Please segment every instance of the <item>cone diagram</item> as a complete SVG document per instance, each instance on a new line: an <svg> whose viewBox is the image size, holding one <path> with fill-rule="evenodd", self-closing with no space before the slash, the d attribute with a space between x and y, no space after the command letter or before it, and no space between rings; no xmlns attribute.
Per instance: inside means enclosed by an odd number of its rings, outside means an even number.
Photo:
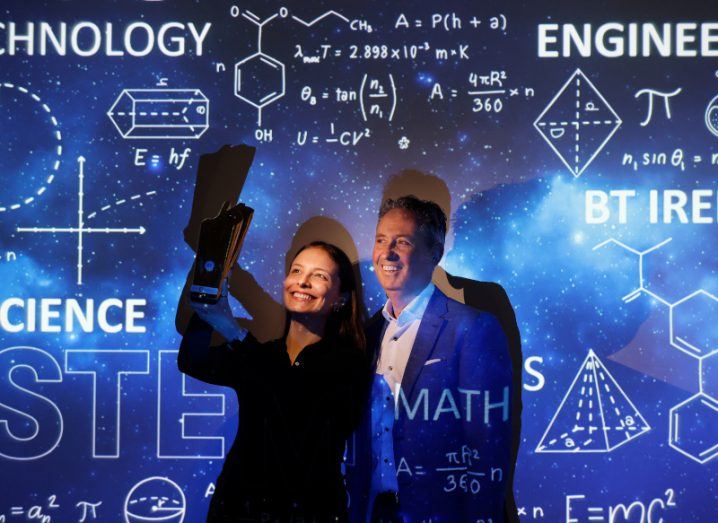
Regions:
<svg viewBox="0 0 718 523"><path fill-rule="evenodd" d="M589 352L536 448L537 453L564 452L609 452L649 431L651 428L594 352L589 348Z"/></svg>

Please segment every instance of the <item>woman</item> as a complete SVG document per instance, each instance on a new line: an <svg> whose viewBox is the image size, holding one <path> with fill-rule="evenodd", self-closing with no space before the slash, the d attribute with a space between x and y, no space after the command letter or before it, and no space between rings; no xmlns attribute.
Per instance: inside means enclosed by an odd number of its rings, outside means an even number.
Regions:
<svg viewBox="0 0 718 523"><path fill-rule="evenodd" d="M314 242L301 248L293 260L283 285L283 301L289 318L284 337L268 343L260 343L236 323L228 303L225 283L222 297L217 305L191 303L195 311L181 344L177 363L181 371L205 382L234 387L239 399L239 424L238 433L219 476L208 514L208 523L246 521L346 521L347 498L341 467L346 440L358 424L365 401L368 385L368 364L364 356L363 313L359 303L357 285L350 261L339 248L324 242ZM224 346L208 347L214 328L229 341Z"/></svg>

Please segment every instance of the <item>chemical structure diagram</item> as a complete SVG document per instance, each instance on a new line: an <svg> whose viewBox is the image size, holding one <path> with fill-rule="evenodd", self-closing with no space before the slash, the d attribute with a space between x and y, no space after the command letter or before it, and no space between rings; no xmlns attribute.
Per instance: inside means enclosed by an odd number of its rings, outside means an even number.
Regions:
<svg viewBox="0 0 718 523"><path fill-rule="evenodd" d="M84 213L84 165L86 160L82 155L77 158L78 166L78 220L77 227L18 227L16 232L27 233L72 233L77 235L77 285L82 285L83 281L83 235L95 233L106 234L138 234L142 235L147 231L143 226L137 227L123 227L119 228L99 227L87 227L85 222Z"/></svg>
<svg viewBox="0 0 718 523"><path fill-rule="evenodd" d="M286 79L285 64L262 51L262 34L264 26L278 17L286 18L290 15L287 7L281 7L279 11L262 20L255 14L248 10L241 11L241 16L256 25L258 29L257 42L257 51L236 63L234 67L234 95L257 109L257 126L262 127L262 112L263 108L285 96ZM304 26L309 27L329 16L335 16L347 23L352 23L349 19L335 11L330 10L310 21L306 21L292 14L291 18ZM231 13L235 16L239 14L239 11Z"/></svg>
<svg viewBox="0 0 718 523"><path fill-rule="evenodd" d="M644 262L646 256L669 243L672 237L642 251L636 249L614 238L610 238L592 247L594 251L613 244L637 256L639 261L639 287L622 297L626 304L645 294L649 296L669 309L669 342L671 346L698 360L699 366L699 392L691 397L671 408L669 418L669 445L677 451L700 464L704 464L718 455L718 384L715 379L710 380L718 371L718 342L717 329L712 323L718 314L718 297L703 289L698 289L672 303L645 287Z"/></svg>

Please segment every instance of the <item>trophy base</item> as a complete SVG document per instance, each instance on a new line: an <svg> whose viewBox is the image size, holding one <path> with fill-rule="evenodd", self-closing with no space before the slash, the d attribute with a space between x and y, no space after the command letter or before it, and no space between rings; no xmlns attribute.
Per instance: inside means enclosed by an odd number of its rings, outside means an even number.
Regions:
<svg viewBox="0 0 718 523"><path fill-rule="evenodd" d="M195 302L211 304L216 304L219 300L218 295L221 291L217 288L209 287L197 285L191 285L190 290L190 299Z"/></svg>

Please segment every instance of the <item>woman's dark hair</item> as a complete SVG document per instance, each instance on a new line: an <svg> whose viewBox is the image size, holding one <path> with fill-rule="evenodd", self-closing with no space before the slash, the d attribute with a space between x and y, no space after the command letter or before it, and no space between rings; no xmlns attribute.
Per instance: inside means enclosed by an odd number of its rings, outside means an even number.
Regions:
<svg viewBox="0 0 718 523"><path fill-rule="evenodd" d="M332 310L325 329L325 336L335 337L364 351L366 343L363 327L365 319L365 312L360 302L359 297L358 281L355 275L354 268L348 257L341 249L334 245L323 241L313 241L301 247L294 256L293 260L303 251L309 248L322 248L337 265L339 270L340 293L348 296L348 300L337 310Z"/></svg>

